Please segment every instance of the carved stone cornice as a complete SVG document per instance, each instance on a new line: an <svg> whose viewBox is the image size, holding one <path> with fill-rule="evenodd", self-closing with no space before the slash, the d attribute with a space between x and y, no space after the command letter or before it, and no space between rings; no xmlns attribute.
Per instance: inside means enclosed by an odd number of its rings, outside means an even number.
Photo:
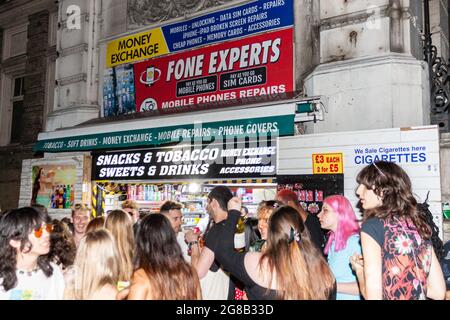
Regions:
<svg viewBox="0 0 450 320"><path fill-rule="evenodd" d="M235 1L236 0L128 0L128 6L127 10L128 18L128 29L133 29L157 23L195 13L205 9L211 8Z"/></svg>
<svg viewBox="0 0 450 320"><path fill-rule="evenodd" d="M79 73L81 74L74 75L72 76L59 79L57 79L57 82L58 86L63 86L87 80L87 74L85 73Z"/></svg>
<svg viewBox="0 0 450 320"><path fill-rule="evenodd" d="M82 52L87 52L88 50L88 45L87 43L83 43L83 44L78 45L63 49L59 51L59 57L63 57L74 54Z"/></svg>
<svg viewBox="0 0 450 320"><path fill-rule="evenodd" d="M344 27L348 25L352 25L368 21L373 16L373 12L362 11L358 12L355 12L348 14L322 19L320 23L320 31L323 31L336 28ZM377 18L382 18L386 17L387 13L387 6L382 6L384 7L380 7L380 13L379 11L380 16Z"/></svg>

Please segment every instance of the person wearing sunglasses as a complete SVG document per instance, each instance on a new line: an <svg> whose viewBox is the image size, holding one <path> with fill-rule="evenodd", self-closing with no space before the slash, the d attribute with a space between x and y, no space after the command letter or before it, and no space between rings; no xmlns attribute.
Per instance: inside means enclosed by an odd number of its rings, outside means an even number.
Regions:
<svg viewBox="0 0 450 320"><path fill-rule="evenodd" d="M91 215L91 211L86 205L82 204L76 204L72 210L72 221L74 229L74 239L77 246L78 247L81 240L85 235L86 233L87 226L90 220Z"/></svg>
<svg viewBox="0 0 450 320"><path fill-rule="evenodd" d="M32 207L24 207L7 212L1 216L0 221L0 300L59 300L63 298L65 284L63 275L60 268L54 263L49 261L48 255L50 248L50 235L53 229L52 225L47 214Z"/></svg>

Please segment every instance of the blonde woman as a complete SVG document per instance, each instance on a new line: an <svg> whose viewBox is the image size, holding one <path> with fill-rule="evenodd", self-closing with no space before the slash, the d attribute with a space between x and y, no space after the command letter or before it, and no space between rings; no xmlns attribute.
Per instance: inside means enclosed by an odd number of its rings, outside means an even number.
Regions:
<svg viewBox="0 0 450 320"><path fill-rule="evenodd" d="M109 231L105 229L99 229L99 230L88 232L85 237L81 240L75 260L73 272L73 277L70 281L65 295L66 299L85 300L115 300L118 293L116 286L119 278L119 254L113 237Z"/></svg>
<svg viewBox="0 0 450 320"><path fill-rule="evenodd" d="M105 222L105 228L111 232L117 244L120 262L120 269L119 280L126 283L130 281L133 271L133 255L135 243L134 241L133 222L129 215L124 210L113 210L108 216Z"/></svg>
<svg viewBox="0 0 450 320"><path fill-rule="evenodd" d="M270 217L274 211L282 205L282 203L274 200L270 200L268 201L263 201L259 204L257 212L258 222L257 226L261 236L261 239L258 240L251 244L249 251L254 252L259 252L263 251L266 247L266 243L268 230L268 222Z"/></svg>

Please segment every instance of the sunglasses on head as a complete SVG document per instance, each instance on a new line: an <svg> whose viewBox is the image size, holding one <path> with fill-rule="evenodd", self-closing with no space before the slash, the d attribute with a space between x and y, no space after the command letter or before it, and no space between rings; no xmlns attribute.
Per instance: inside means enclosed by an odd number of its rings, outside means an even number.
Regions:
<svg viewBox="0 0 450 320"><path fill-rule="evenodd" d="M53 231L54 227L52 224L45 224L45 226L36 226L34 229L34 234L36 238L40 238L42 236L44 228L48 233L51 233Z"/></svg>
<svg viewBox="0 0 450 320"><path fill-rule="evenodd" d="M88 208L88 205L83 203L84 204L78 204L80 203L74 205L74 209Z"/></svg>

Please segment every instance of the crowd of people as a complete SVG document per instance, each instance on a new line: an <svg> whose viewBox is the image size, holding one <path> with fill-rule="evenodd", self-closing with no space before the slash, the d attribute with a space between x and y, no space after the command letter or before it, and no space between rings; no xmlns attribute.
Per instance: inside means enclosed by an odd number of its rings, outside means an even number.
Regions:
<svg viewBox="0 0 450 320"><path fill-rule="evenodd" d="M450 299L449 290L450 279L449 270L449 243L443 246L429 212L420 207L413 195L410 179L400 166L393 163L379 161L367 166L357 176L359 204L362 214L362 224L358 219L349 200L340 194L325 197L320 213L316 216L305 211L293 190L279 190L275 200L264 201L259 205L256 218L250 218L240 199L224 186L216 186L208 195L206 209L210 219L204 228L182 231L182 205L172 201L165 202L160 209L160 214L139 215L137 204L131 200L124 201L121 209L113 210L105 217L91 217L91 210L85 205L75 205L70 219L52 220L43 206L35 205L0 213L0 299L19 300L49 299L88 300L198 300L203 299L236 300L346 300L379 299L397 300ZM235 250L236 224L245 216L245 250Z"/></svg>

